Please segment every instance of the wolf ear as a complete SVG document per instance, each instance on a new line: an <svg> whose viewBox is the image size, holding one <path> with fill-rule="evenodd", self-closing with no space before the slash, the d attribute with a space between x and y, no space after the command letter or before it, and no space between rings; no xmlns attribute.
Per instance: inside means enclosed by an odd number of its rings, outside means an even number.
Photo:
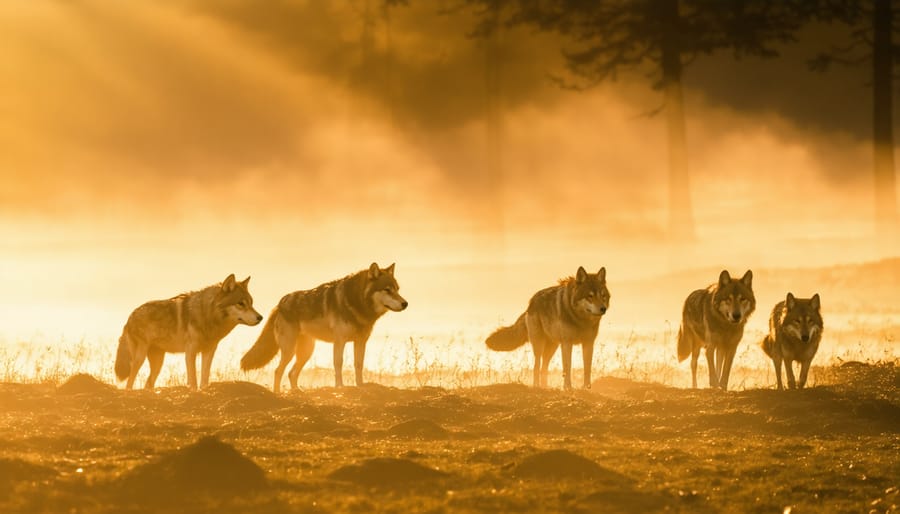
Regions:
<svg viewBox="0 0 900 514"><path fill-rule="evenodd" d="M235 274L230 274L222 283L222 290L225 292L229 292L234 289L235 285Z"/></svg>
<svg viewBox="0 0 900 514"><path fill-rule="evenodd" d="M597 276L598 278L601 282L606 280L606 271L605 267L601 267L601 269L597 272Z"/></svg>
<svg viewBox="0 0 900 514"><path fill-rule="evenodd" d="M791 292L788 292L786 297L785 304L785 305L787 309L793 309L796 303L796 300L794 296Z"/></svg>
<svg viewBox="0 0 900 514"><path fill-rule="evenodd" d="M246 289L248 288L249 280L250 280L250 276L248 276L244 281L240 282L241 286Z"/></svg>
<svg viewBox="0 0 900 514"><path fill-rule="evenodd" d="M720 273L719 280L719 285L721 286L725 286L731 283L731 277L728 271L729 270L724 270Z"/></svg>
<svg viewBox="0 0 900 514"><path fill-rule="evenodd" d="M752 280L753 276L751 270L748 270L741 279L741 282L747 287L751 287L752 285Z"/></svg>
<svg viewBox="0 0 900 514"><path fill-rule="evenodd" d="M816 293L811 299L810 304L813 309L817 311L821 310L820 309L820 298L818 293Z"/></svg>
<svg viewBox="0 0 900 514"><path fill-rule="evenodd" d="M584 267L580 266L579 267L576 273L576 283L582 283L586 280L587 276L587 273Z"/></svg>
<svg viewBox="0 0 900 514"><path fill-rule="evenodd" d="M373 262L370 266L368 272L368 277L371 279L376 279L380 275L381 271L377 263Z"/></svg>
<svg viewBox="0 0 900 514"><path fill-rule="evenodd" d="M392 263L391 265L386 268L381 271L383 271L387 273L391 276L393 276L394 275L395 263Z"/></svg>

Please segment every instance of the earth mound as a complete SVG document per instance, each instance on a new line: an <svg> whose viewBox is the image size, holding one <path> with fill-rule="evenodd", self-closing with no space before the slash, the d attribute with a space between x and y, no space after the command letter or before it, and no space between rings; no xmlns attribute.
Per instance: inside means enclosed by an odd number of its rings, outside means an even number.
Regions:
<svg viewBox="0 0 900 514"><path fill-rule="evenodd" d="M89 374L80 373L72 376L57 388L57 392L64 395L110 393L116 390L114 386L105 383L98 380Z"/></svg>
<svg viewBox="0 0 900 514"><path fill-rule="evenodd" d="M413 419L395 425L388 430L389 435L402 438L430 440L447 439L450 433L441 426L431 421L422 419Z"/></svg>
<svg viewBox="0 0 900 514"><path fill-rule="evenodd" d="M330 474L329 478L336 480L345 481L370 486L387 486L442 479L448 476L447 473L427 467L407 459L387 458L366 459L359 464L343 466Z"/></svg>
<svg viewBox="0 0 900 514"><path fill-rule="evenodd" d="M620 474L602 467L595 462L591 460L566 450L551 450L538 453L525 458L513 469L513 474L519 477L545 480L576 479L603 480L602 481L628 483L628 479Z"/></svg>
<svg viewBox="0 0 900 514"><path fill-rule="evenodd" d="M137 467L122 478L121 485L124 490L137 497L152 501L160 501L160 491L174 498L201 495L205 493L218 496L240 496L266 489L268 484L264 471L251 460L245 457L232 446L212 436L207 436L190 445L165 455L156 461Z"/></svg>

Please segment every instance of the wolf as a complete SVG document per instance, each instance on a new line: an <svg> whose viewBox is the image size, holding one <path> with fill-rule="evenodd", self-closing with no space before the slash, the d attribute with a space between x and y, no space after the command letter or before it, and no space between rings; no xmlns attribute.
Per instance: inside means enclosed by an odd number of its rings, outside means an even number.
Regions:
<svg viewBox="0 0 900 514"><path fill-rule="evenodd" d="M185 353L188 383L192 390L197 390L196 367L196 354L201 353L201 387L208 385L212 359L219 343L238 323L253 326L262 321L262 316L253 309L253 299L248 290L249 277L238 283L232 273L222 282L197 291L185 293L166 300L149 301L135 309L128 318L119 341L115 364L115 372L119 380L127 380L126 389L132 389L137 375L145 359L150 362L150 372L145 385L145 389L152 389L163 364L165 353Z"/></svg>
<svg viewBox="0 0 900 514"><path fill-rule="evenodd" d="M723 270L720 274L718 282L706 288L693 291L684 302L682 322L678 332L677 351L679 363L691 355L692 386L697 389L697 365L700 349L704 347L708 366L710 387L726 390L733 361L737 347L743 335L744 327L749 317L755 309L756 303L752 285L752 271L748 270L741 279L733 279L727 270Z"/></svg>
<svg viewBox="0 0 900 514"><path fill-rule="evenodd" d="M312 354L316 340L334 343L333 352L336 388L343 385L342 374L344 346L348 342L353 342L356 385L363 385L362 374L366 344L376 321L389 310L397 312L405 310L409 304L399 293L399 285L394 275L395 263L383 269L373 262L369 268L309 290L295 291L284 296L272 311L258 339L241 359L241 369L246 370L259 368L271 361L280 349L282 357L274 372L274 392L278 393L285 369L295 356L297 360L288 374L292 389L296 390L299 373Z"/></svg>
<svg viewBox="0 0 900 514"><path fill-rule="evenodd" d="M818 294L808 299L799 299L789 292L785 300L776 304L771 314L769 322L770 332L760 343L764 352L772 359L775 369L778 389L783 390L781 370L784 361L789 389L804 388L811 362L817 351L824 327L820 309L820 298ZM799 381L796 383L792 365L793 361L799 361L801 367Z"/></svg>
<svg viewBox="0 0 900 514"><path fill-rule="evenodd" d="M584 267L579 267L575 275L559 280L558 285L542 289L533 295L526 310L513 325L497 329L486 340L487 348L498 351L511 351L531 341L534 356L533 383L535 387L546 387L549 362L558 347L562 347L564 386L566 390L571 390L571 362L573 345L581 344L584 369L583 386L588 390L591 385L591 368L594 344L598 331L600 321L609 308L611 295L607 287L605 266L595 274L589 274Z"/></svg>

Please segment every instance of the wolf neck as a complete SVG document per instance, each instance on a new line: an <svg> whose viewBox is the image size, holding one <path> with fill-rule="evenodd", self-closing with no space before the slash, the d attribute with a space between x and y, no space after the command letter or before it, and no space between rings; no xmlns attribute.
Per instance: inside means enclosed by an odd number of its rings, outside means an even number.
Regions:
<svg viewBox="0 0 900 514"><path fill-rule="evenodd" d="M202 344L217 343L235 327L237 323L228 319L224 312L217 306L216 299L221 291L221 285L212 285L196 293L185 299L188 309L194 309L199 310L200 316L186 316L185 331L194 330L201 335Z"/></svg>
<svg viewBox="0 0 900 514"><path fill-rule="evenodd" d="M364 270L351 276L342 284L345 288L343 292L344 301L351 312L351 315L349 320L359 325L371 324L384 314L376 311L370 299L367 294L366 288L368 280L367 276L368 270Z"/></svg>

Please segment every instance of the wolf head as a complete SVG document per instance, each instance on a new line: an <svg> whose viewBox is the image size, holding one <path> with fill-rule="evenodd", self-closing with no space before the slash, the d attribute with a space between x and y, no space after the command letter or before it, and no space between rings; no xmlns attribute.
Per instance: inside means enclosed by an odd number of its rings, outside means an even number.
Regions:
<svg viewBox="0 0 900 514"><path fill-rule="evenodd" d="M606 285L606 271L604 266L595 274L588 273L583 267L579 267L576 273L574 282L575 286L572 299L576 309L580 310L589 316L599 318L603 316L609 308L610 294Z"/></svg>
<svg viewBox="0 0 900 514"><path fill-rule="evenodd" d="M823 322L820 311L820 299L818 293L808 299L802 299L796 298L789 292L784 303L782 314L782 325L784 332L805 343L815 338L816 334L821 334L823 327Z"/></svg>
<svg viewBox="0 0 900 514"><path fill-rule="evenodd" d="M399 295L399 286L394 276L395 263L385 268L379 268L378 264L373 262L369 268L366 276L367 282L366 290L368 299L369 298L376 313L381 314L389 310L397 312L407 309L408 303L403 297Z"/></svg>
<svg viewBox="0 0 900 514"><path fill-rule="evenodd" d="M733 279L727 270L723 270L720 275L719 280L713 295L713 300L716 311L726 320L731 323L738 324L744 323L755 308L755 299L752 287L752 271L748 270L741 279Z"/></svg>
<svg viewBox="0 0 900 514"><path fill-rule="evenodd" d="M240 282L236 281L234 274L230 274L221 284L221 289L216 300L217 304L223 311L228 319L236 323L240 323L252 326L257 324L262 320L262 316L252 308L253 300L248 290L249 277Z"/></svg>

